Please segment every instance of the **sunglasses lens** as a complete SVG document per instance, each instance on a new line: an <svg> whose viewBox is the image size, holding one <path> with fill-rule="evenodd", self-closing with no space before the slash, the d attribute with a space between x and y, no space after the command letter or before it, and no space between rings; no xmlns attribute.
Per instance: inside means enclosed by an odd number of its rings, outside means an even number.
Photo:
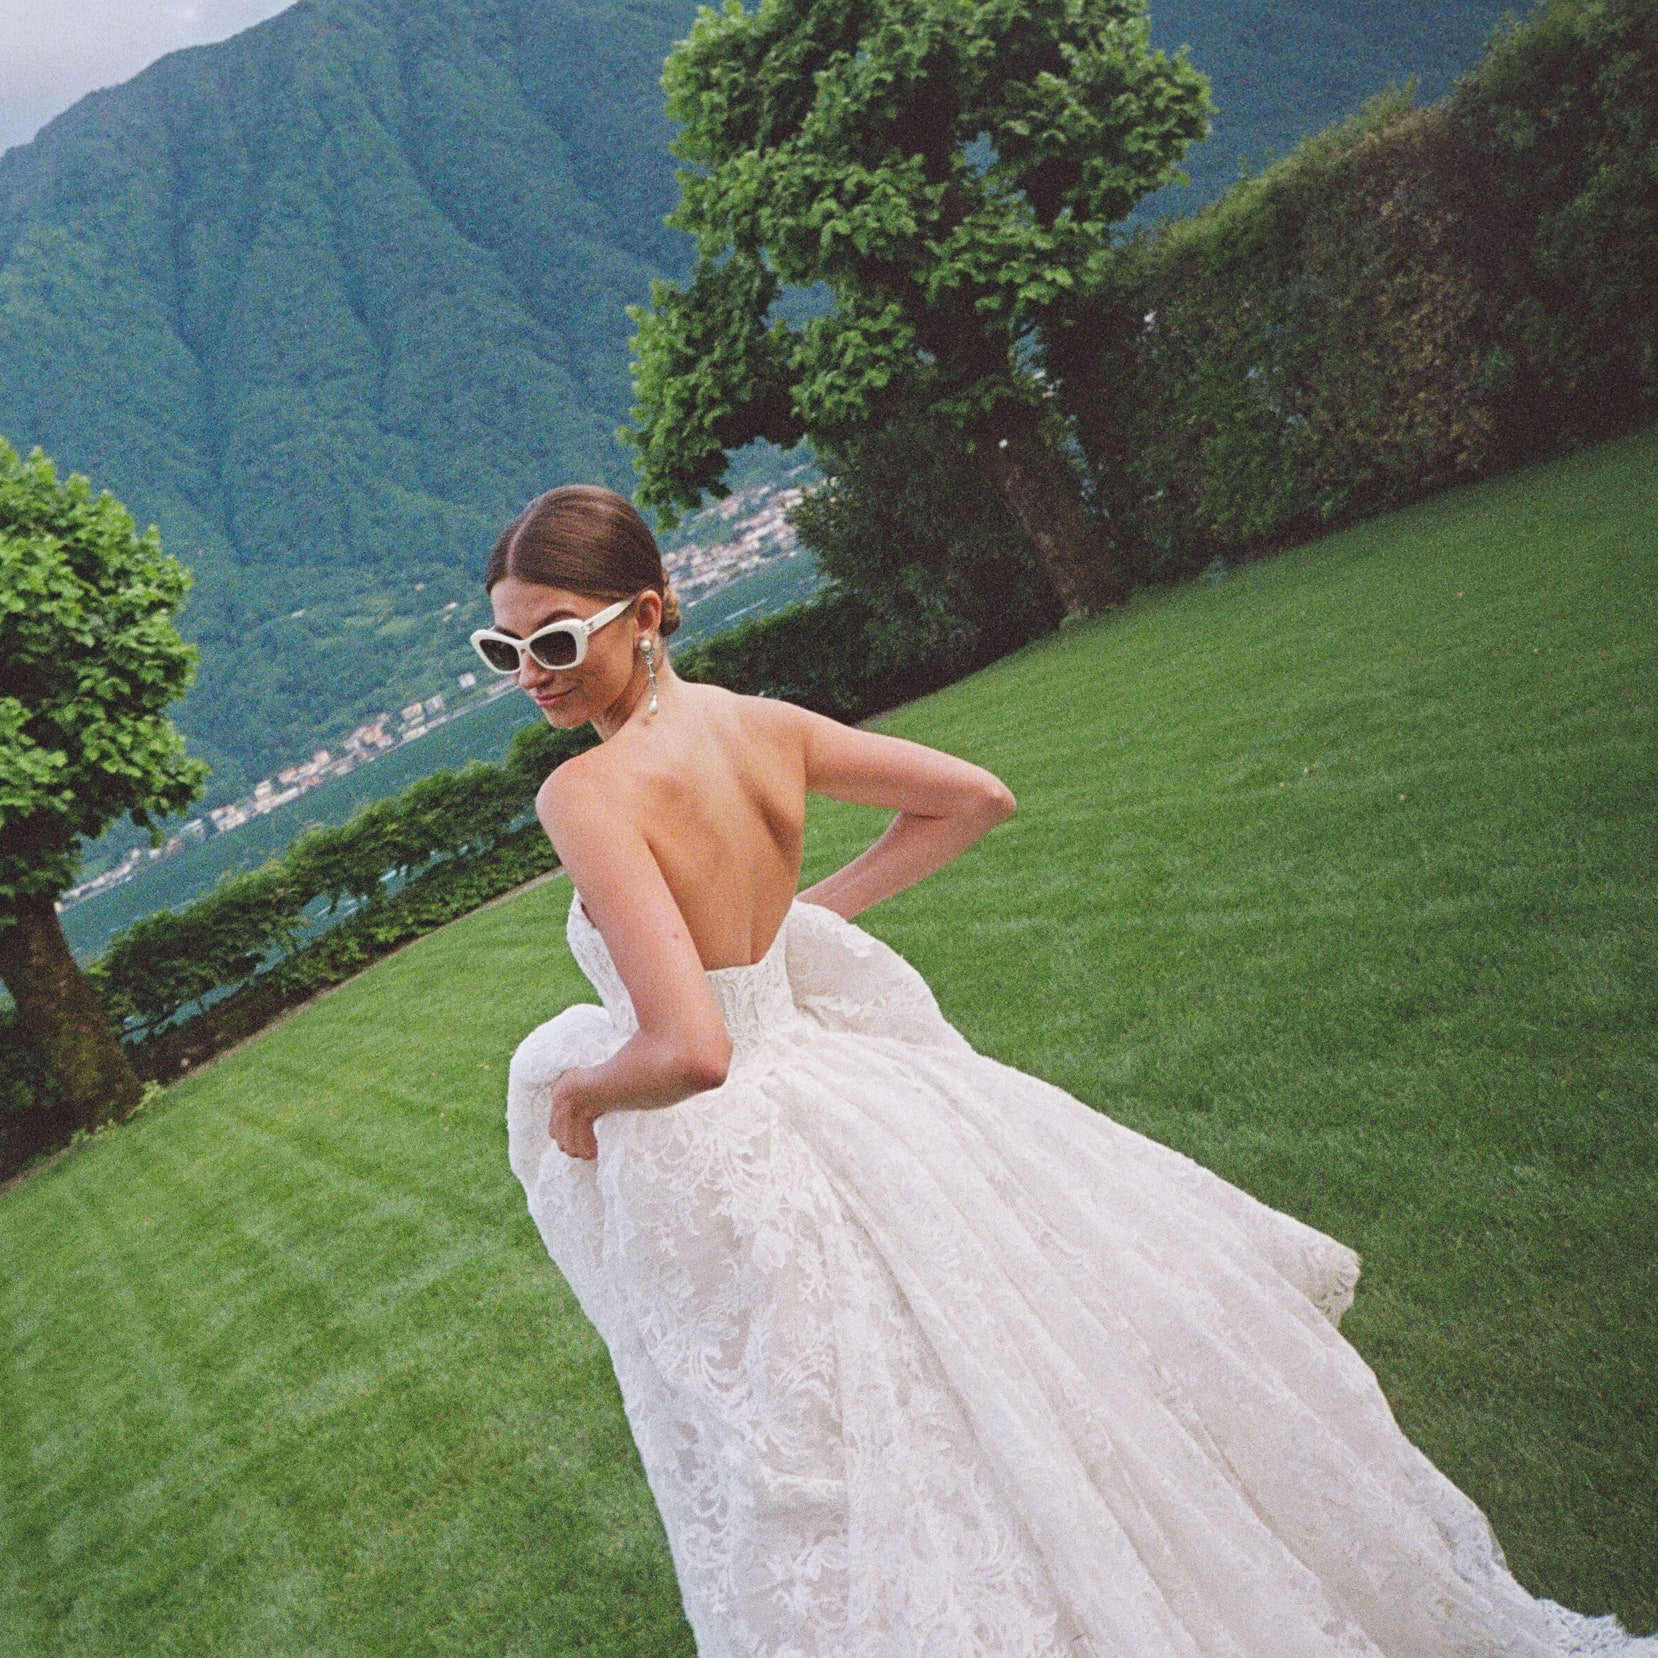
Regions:
<svg viewBox="0 0 1658 1658"><path fill-rule="evenodd" d="M549 669L560 669L572 666L576 662L577 646L575 637L569 631L551 631L537 638L529 648L535 659Z"/></svg>
<svg viewBox="0 0 1658 1658"><path fill-rule="evenodd" d="M485 638L478 641L478 650L490 667L500 672L517 672L520 664L519 652L514 646L503 640Z"/></svg>

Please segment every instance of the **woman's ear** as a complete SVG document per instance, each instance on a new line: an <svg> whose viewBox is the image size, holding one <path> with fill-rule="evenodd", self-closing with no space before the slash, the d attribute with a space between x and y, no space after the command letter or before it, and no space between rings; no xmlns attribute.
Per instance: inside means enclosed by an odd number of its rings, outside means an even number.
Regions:
<svg viewBox="0 0 1658 1658"><path fill-rule="evenodd" d="M662 615L662 598L653 590L646 590L637 602L634 614L636 629L636 638L642 639L654 634L659 627Z"/></svg>

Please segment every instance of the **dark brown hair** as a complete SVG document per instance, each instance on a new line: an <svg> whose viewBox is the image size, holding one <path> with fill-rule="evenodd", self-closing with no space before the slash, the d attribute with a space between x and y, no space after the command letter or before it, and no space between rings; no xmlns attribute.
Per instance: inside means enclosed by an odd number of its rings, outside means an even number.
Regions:
<svg viewBox="0 0 1658 1658"><path fill-rule="evenodd" d="M491 554L485 576L486 592L506 576L595 598L628 599L648 589L657 592L664 600L660 632L665 638L677 629L680 619L679 603L669 584L654 536L640 514L625 498L603 487L571 484L550 490L530 502L502 532Z"/></svg>

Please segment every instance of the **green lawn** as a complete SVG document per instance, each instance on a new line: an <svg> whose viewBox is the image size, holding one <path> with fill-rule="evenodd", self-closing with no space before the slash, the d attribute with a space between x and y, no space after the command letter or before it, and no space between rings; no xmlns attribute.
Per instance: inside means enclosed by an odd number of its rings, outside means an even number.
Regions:
<svg viewBox="0 0 1658 1658"><path fill-rule="evenodd" d="M1658 434L1455 494L1230 577L1144 598L1123 614L1065 632L887 722L995 767L1021 796L1020 815L959 864L870 919L931 978L948 1013L987 1051L1046 1076L1360 1248L1367 1273L1346 1329L1379 1371L1407 1431L1491 1513L1515 1569L1533 1589L1648 1630L1658 1618L1658 1318L1654 914L1658 741ZM669 1566L602 1353L546 1259L506 1166L502 1104L506 1059L523 1032L584 991L561 941L567 890L556 881L426 938L172 1091L164 1106L0 1195L0 1654L13 1655L690 1655ZM815 815L809 864L820 871L871 832L872 815L834 808Z"/></svg>

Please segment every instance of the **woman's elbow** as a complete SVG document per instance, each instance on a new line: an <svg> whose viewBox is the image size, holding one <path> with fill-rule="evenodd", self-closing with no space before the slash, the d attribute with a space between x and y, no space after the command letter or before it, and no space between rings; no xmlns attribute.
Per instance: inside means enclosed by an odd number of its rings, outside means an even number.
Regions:
<svg viewBox="0 0 1658 1658"><path fill-rule="evenodd" d="M681 1080L690 1094L705 1092L722 1086L728 1078L733 1051L729 1036L723 1029L687 1044L681 1052L679 1068Z"/></svg>
<svg viewBox="0 0 1658 1658"><path fill-rule="evenodd" d="M984 777L975 802L974 817L989 828L1008 820L1016 810L1017 802L1011 790L998 778L987 772Z"/></svg>

